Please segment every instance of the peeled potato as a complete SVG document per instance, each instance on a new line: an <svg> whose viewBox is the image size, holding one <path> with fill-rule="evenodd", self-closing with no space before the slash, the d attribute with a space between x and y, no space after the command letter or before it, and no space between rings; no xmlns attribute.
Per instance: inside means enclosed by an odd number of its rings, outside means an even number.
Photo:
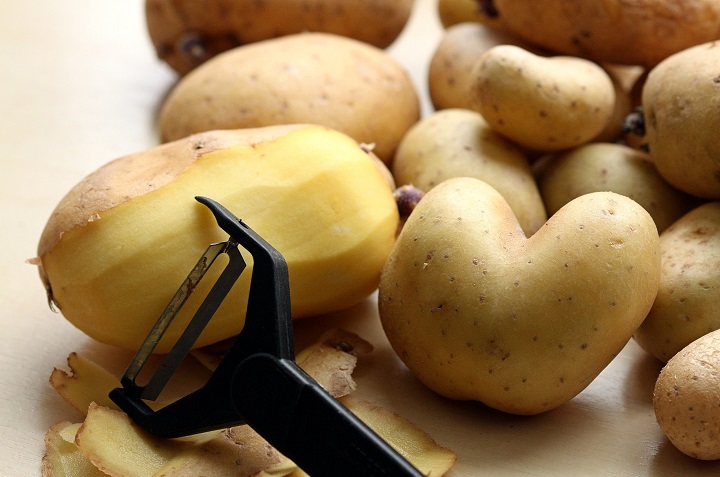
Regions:
<svg viewBox="0 0 720 477"><path fill-rule="evenodd" d="M135 351L208 245L228 239L208 210L193 198L203 194L222 203L280 252L288 263L293 317L301 318L343 309L364 299L376 289L381 269L394 242L399 216L392 192L377 163L359 144L344 134L318 126L279 126L259 129L208 132L111 161L77 184L59 203L48 222L38 245L38 265L50 299L70 322L96 340ZM247 255L248 267L194 345L199 347L237 335L243 327L252 262ZM214 265L189 298L155 351L167 352L185 327L223 267Z"/></svg>

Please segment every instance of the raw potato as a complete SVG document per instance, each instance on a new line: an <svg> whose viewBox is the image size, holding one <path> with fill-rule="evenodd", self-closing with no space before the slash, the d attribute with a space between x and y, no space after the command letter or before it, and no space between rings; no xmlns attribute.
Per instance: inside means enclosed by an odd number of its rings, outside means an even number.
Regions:
<svg viewBox="0 0 720 477"><path fill-rule="evenodd" d="M653 396L654 409L658 423L672 444L682 452L697 459L708 460L720 460L720 329L697 339L684 348L673 357L662 370L657 380Z"/></svg>
<svg viewBox="0 0 720 477"><path fill-rule="evenodd" d="M551 215L573 199L590 192L611 191L631 198L645 208L653 218L660 233L697 204L696 199L672 187L660 176L646 153L620 144L602 143L590 143L566 152L549 155L536 162L533 166L536 171L539 188L548 214Z"/></svg>
<svg viewBox="0 0 720 477"><path fill-rule="evenodd" d="M392 166L393 174L399 184L411 184L426 192L449 178L464 176L481 179L496 189L509 203L526 235L533 235L547 220L545 208L527 158L516 145L490 128L478 112L460 109L446 109L430 115L411 128L401 142Z"/></svg>
<svg viewBox="0 0 720 477"><path fill-rule="evenodd" d="M73 324L97 340L135 351L209 243L228 239L208 210L193 198L203 194L222 203L281 252L289 265L293 317L312 316L346 308L364 299L376 289L382 267L394 243L399 217L393 194L376 162L349 136L318 126L282 126L249 130L208 132L121 158L102 167L75 186L58 205L46 225L38 247L40 273L51 300ZM196 343L197 348L238 334L242 327L252 264L249 255L247 269ZM168 351L223 268L215 265L188 300L156 350L159 354Z"/></svg>
<svg viewBox="0 0 720 477"><path fill-rule="evenodd" d="M672 0L584 0L570 3L566 0L529 1L525 0L491 0L498 14L492 21L527 41L558 53L588 58L597 61L633 65L653 66L672 54L695 45L720 38L720 2L713 0L678 1Z"/></svg>
<svg viewBox="0 0 720 477"><path fill-rule="evenodd" d="M471 108L481 113L489 125L522 146L539 151L554 151L574 147L590 141L603 131L611 118L615 107L615 89L609 75L599 66L587 60L571 57L541 57L514 45L499 45L490 49L480 57L474 69L470 101Z"/></svg>
<svg viewBox="0 0 720 477"><path fill-rule="evenodd" d="M472 84L472 71L479 57L491 47L502 44L508 44L520 46L532 52L532 46L512 35L479 23L467 22L453 25L445 30L440 41L433 53L428 70L428 93L435 109L456 108L469 108L469 96Z"/></svg>
<svg viewBox="0 0 720 477"><path fill-rule="evenodd" d="M419 99L410 78L398 63L382 50L356 40L330 34L302 33L246 45L221 54L194 70L180 81L163 104L159 118L161 141L170 141L206 130L243 128L296 123L311 123L323 125L343 132L360 142L376 145L373 150L384 162L389 163L398 143L407 129L419 119Z"/></svg>
<svg viewBox="0 0 720 477"><path fill-rule="evenodd" d="M378 300L381 323L396 353L422 382L441 395L458 400L477 400L502 411L517 414L537 414L559 406L583 390L623 348L646 315L656 295L660 273L657 231L650 215L631 199L609 192L586 194L557 212L535 235L526 239L506 201L493 188L474 178L457 178L446 181L426 194L406 223L382 274Z"/></svg>
<svg viewBox="0 0 720 477"><path fill-rule="evenodd" d="M720 246L720 202L712 202L700 206L686 214L660 235L660 245L662 270L658 295L647 317L635 334L635 339L641 347L664 363L683 348L702 336L720 328Z"/></svg>
<svg viewBox="0 0 720 477"><path fill-rule="evenodd" d="M631 79L636 72L635 70L625 71L620 67L615 67L612 65L602 66L612 81L615 93L615 101L613 111L604 129L598 135L593 138L593 142L615 142L621 140L624 136L624 127L627 116L635 110L631 96L631 86L625 85L628 75Z"/></svg>
<svg viewBox="0 0 720 477"><path fill-rule="evenodd" d="M647 144L659 172L674 186L691 194L710 199L720 199L720 148L718 144L718 133L720 127L720 72L717 67L720 62L720 42L711 42L687 49L668 58L650 71L642 89L642 102L645 118ZM720 10L720 2L716 3Z"/></svg>
<svg viewBox="0 0 720 477"><path fill-rule="evenodd" d="M331 33L349 37L383 48L389 46L400 34L409 19L413 5L413 0L394 0L390 2L378 0L267 0L260 2L253 0L217 0L201 2L189 0L145 0L145 10L148 32L159 57L181 74L185 74L201 63L226 50L249 43L306 31Z"/></svg>
<svg viewBox="0 0 720 477"><path fill-rule="evenodd" d="M437 0L437 12L442 25L447 28L459 23L468 22L479 22L497 28L500 24L500 20L492 16L492 2L475 0ZM491 8L489 12L485 11L485 8Z"/></svg>

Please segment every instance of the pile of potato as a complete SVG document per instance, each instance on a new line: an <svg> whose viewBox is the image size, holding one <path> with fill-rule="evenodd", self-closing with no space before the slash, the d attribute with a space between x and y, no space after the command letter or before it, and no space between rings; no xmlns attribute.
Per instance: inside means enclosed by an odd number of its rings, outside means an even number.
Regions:
<svg viewBox="0 0 720 477"><path fill-rule="evenodd" d="M246 202L261 224L270 224L274 206L287 208L321 190L333 190L330 198L315 197L300 218L284 213L298 235L318 239L324 232L308 225L318 213L333 233L372 227L382 231L377 242L366 237L325 261L292 244L291 276L323 276L326 289L340 282L346 291L341 306L308 307L314 314L351 305L377 286L381 323L397 355L431 389L453 399L473 399L512 414L537 414L559 406L581 392L633 337L649 353L678 370L672 376L678 400L668 391L656 391L658 421L678 449L701 459L720 459L720 393L699 383L697 367L708 366L717 384L718 363L693 358L694 341L720 328L720 155L720 4L716 1L611 1L437 0L436 9L445 33L428 63L427 92L436 111L421 118L418 89L400 64L383 49L396 39L411 16L413 1L215 1L200 9L191 1L146 0L148 28L159 57L179 73L179 81L164 102L157 122L162 146L123 159L78 184L57 209L41 242L38 261L51 299L71 294L76 278L51 263L90 263L90 257L62 255L63 243L99 230L104 217L119 217L114 227L123 227L149 205L158 204L168 216L176 206L191 228L205 220L178 198L187 182L211 192L219 179L227 201ZM233 153L261 164L269 156L273 173L258 183L265 194L261 200L243 185L243 166L230 166ZM423 195L395 238L399 217L386 204L393 187L413 185ZM110 267L86 278L78 294L100 293L113 269L123 269L123 252L117 248ZM142 334L138 325L127 340L112 338L95 323L87 332L132 348ZM324 156L316 174L293 173L295 150L308 170L315 154ZM294 301L311 301L318 289L291 283ZM275 203L273 191L277 181L298 192ZM220 130L257 129L237 143ZM718 339L704 343L703 356L719 357ZM374 258L360 273L353 264L369 250ZM215 332L210 341L227 338L239 330L232 326ZM690 415L674 407L712 402ZM363 276L357 291L342 276ZM105 189L97 186L110 184L111 200L95 197ZM667 389L668 372L659 376L658 389ZM354 220L370 202L374 211ZM142 255L146 267L153 268L152 258ZM128 261L139 248L128 247ZM173 154L184 161L173 166Z"/></svg>
<svg viewBox="0 0 720 477"><path fill-rule="evenodd" d="M679 450L699 459L720 459L720 394L717 390L720 350L711 335L720 328L720 280L716 272L720 263L720 50L720 3L709 1L676 2L566 1L523 2L516 0L438 0L438 15L446 30L429 63L428 91L436 111L413 126L401 142L391 167L397 183L412 183L427 193L406 223L384 270L379 297L380 318L395 350L420 379L437 392L454 398L475 399L507 412L532 415L565 402L586 386L630 338L668 366L659 377L655 397L657 420Z"/></svg>

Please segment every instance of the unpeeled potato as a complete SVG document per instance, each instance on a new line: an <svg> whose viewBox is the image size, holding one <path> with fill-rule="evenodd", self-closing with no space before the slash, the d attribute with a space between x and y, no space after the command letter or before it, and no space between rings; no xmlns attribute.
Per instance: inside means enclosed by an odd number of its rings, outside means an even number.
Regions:
<svg viewBox="0 0 720 477"><path fill-rule="evenodd" d="M720 249L720 202L711 202L699 206L681 217L660 235L660 248L662 260L662 272L657 297L647 317L635 334L635 339L642 348L661 361L666 362L683 348L702 336L720 328Z"/></svg>
<svg viewBox="0 0 720 477"><path fill-rule="evenodd" d="M474 68L470 100L470 108L481 113L491 127L515 142L531 150L554 151L575 147L588 142L596 137L605 129L611 118L616 105L615 88L609 75L597 64L580 58L566 56L542 57L515 45L497 45L486 51L478 60Z"/></svg>
<svg viewBox="0 0 720 477"><path fill-rule="evenodd" d="M720 460L720 381L720 329L703 336L690 343L670 359L659 375L654 389L653 398L655 414L658 423L672 444L683 453L697 459L706 460Z"/></svg>
<svg viewBox="0 0 720 477"><path fill-rule="evenodd" d="M413 5L413 0L301 0L213 0L200 2L192 0L145 0L145 10L148 32L159 57L181 74L185 74L195 67L222 52L232 48L254 42L305 31L331 33L353 38L381 48L389 46L403 30L410 16Z"/></svg>
<svg viewBox="0 0 720 477"><path fill-rule="evenodd" d="M162 141L171 141L206 130L246 128L297 123L319 124L342 132L361 142L374 145L373 151L386 163L390 162L398 143L409 127L419 119L419 98L409 76L399 63L382 50L354 39L324 33L302 33L246 45L221 54L197 68L180 80L161 108L158 125Z"/></svg>
<svg viewBox="0 0 720 477"><path fill-rule="evenodd" d="M527 41L559 53L587 58L597 61L633 65L653 66L669 56L688 47L720 38L720 3L715 0L678 1L672 0L584 0L572 2L565 0L528 1L524 0L490 0L491 5L495 14L490 17L495 24Z"/></svg>
<svg viewBox="0 0 720 477"><path fill-rule="evenodd" d="M720 74L717 67L720 62L720 41L714 41L692 47L672 55L648 72L642 91L642 105L645 117L646 134L645 138L651 155L661 175L674 186L690 194L709 199L720 199L720 148L718 144L718 132L720 128Z"/></svg>
<svg viewBox="0 0 720 477"><path fill-rule="evenodd" d="M400 358L425 385L440 394L453 399L476 400L494 408L514 414L538 414L562 405L585 388L623 348L649 311L658 289L660 262L657 231L650 215L632 199L606 191L580 196L560 210L534 235L526 239L505 199L487 184L474 178L456 178L445 181L424 196L406 222L383 270L378 298L379 314L387 337Z"/></svg>
<svg viewBox="0 0 720 477"><path fill-rule="evenodd" d="M396 181L401 184L410 184L426 192L448 179L455 177L474 177L488 183L502 195L512 208L524 232L529 236L535 233L547 220L545 208L527 158L518 146L492 129L478 112L464 109L445 109L430 115L419 122L410 129L401 142L391 167Z"/></svg>
<svg viewBox="0 0 720 477"><path fill-rule="evenodd" d="M591 192L610 191L627 196L643 206L653 218L659 232L663 231L684 214L697 205L697 199L678 190L668 184L657 171L648 154L639 150L621 144L593 142L570 150L545 156L533 165L541 195L549 215L553 214L570 201L580 196Z"/></svg>

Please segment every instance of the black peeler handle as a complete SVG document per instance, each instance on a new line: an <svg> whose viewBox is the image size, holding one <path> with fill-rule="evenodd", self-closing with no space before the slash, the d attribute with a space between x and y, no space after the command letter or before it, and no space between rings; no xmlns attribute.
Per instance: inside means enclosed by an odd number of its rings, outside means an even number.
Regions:
<svg viewBox="0 0 720 477"><path fill-rule="evenodd" d="M315 477L344 475L348 477L393 476L422 476L422 474L350 411L319 386L291 360L277 358L269 354L259 353L245 359L235 372L233 393L238 412L246 417L247 423L308 474ZM252 386L252 392L241 388L241 383Z"/></svg>

